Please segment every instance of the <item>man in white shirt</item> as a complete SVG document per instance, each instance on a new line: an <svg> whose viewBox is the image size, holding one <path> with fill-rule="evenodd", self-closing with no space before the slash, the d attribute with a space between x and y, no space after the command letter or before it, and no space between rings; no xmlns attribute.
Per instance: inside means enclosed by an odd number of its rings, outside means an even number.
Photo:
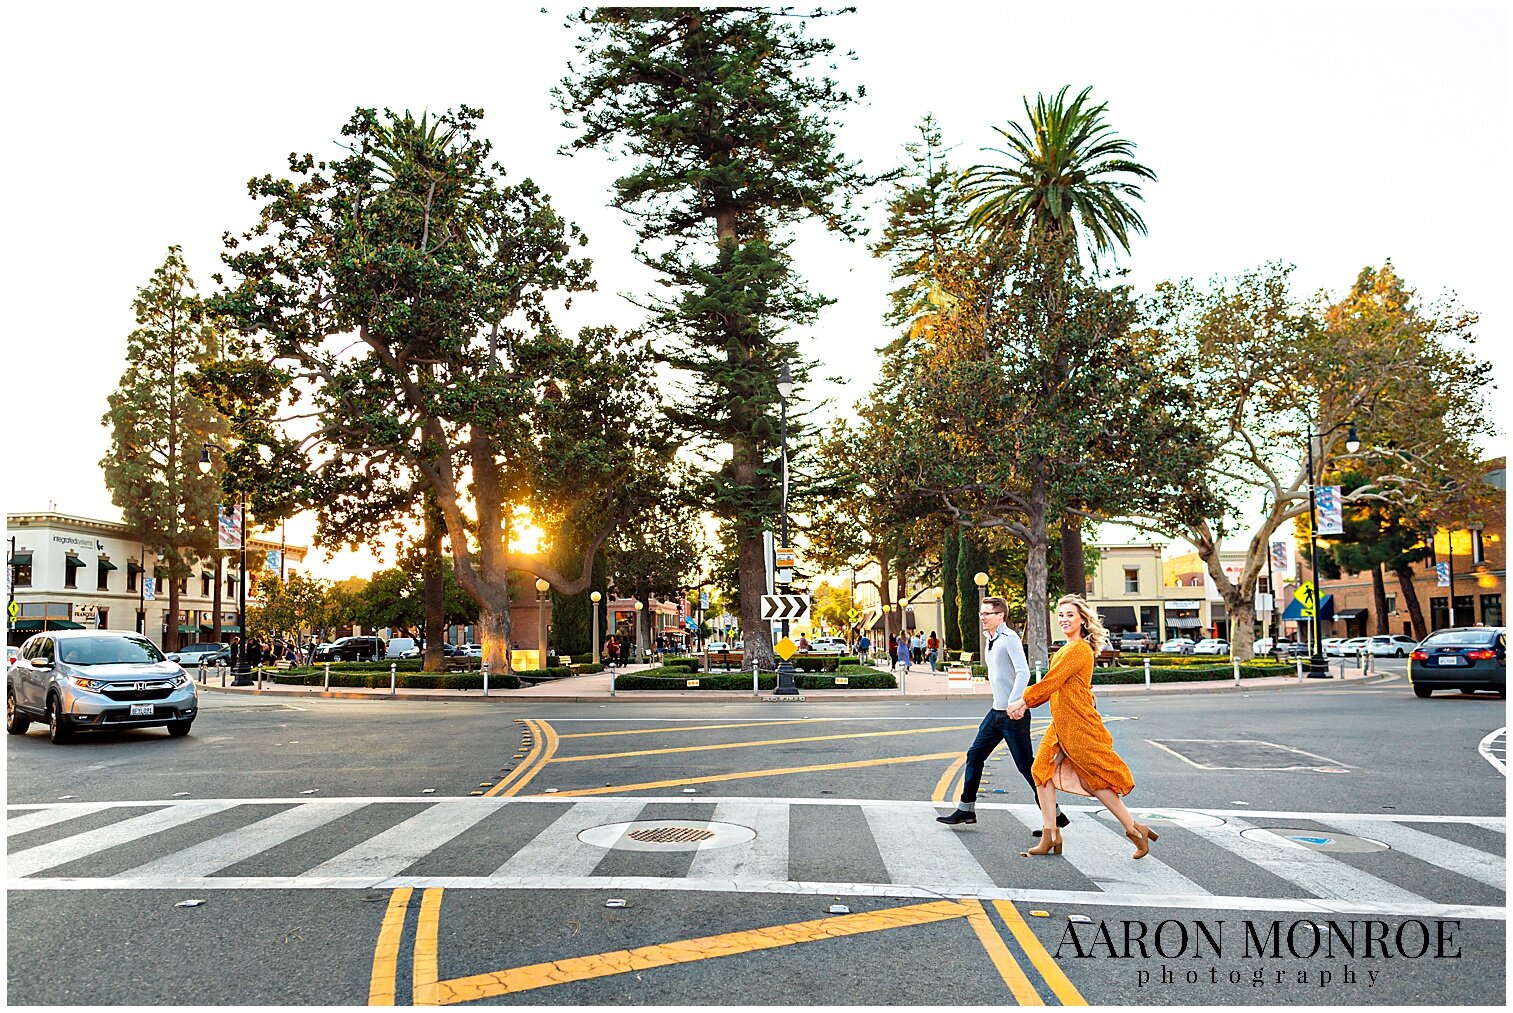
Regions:
<svg viewBox="0 0 1513 1013"><path fill-rule="evenodd" d="M1007 713L1021 701L1029 680L1029 669L1022 640L1006 621L1007 602L1001 597L989 597L983 600L980 616L982 627L987 636L985 662L993 695L992 707L981 723L975 741L967 752L962 791L957 809L949 815L936 817L939 822L949 825L976 824L975 804L985 761L1001 741L1006 742L1016 764L1034 796L1035 788L1032 773L1034 753L1031 743L1029 713L1012 720ZM1067 825L1067 818L1058 811L1058 827Z"/></svg>

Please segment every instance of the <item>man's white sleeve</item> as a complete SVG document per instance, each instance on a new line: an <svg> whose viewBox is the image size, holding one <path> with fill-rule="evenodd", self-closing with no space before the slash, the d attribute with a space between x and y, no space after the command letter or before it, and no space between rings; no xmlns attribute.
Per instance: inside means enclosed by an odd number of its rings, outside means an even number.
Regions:
<svg viewBox="0 0 1513 1013"><path fill-rule="evenodd" d="M1006 649L1014 675L1013 687L1010 697L1011 701L1021 701L1028 685L1030 673L1022 641L1012 629L1006 631L1008 635Z"/></svg>

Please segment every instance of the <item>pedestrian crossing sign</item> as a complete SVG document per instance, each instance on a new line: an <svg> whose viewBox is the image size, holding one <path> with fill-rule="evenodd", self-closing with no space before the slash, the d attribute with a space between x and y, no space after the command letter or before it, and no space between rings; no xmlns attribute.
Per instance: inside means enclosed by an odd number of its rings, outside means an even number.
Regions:
<svg viewBox="0 0 1513 1013"><path fill-rule="evenodd" d="M1294 594L1294 599L1300 606L1299 614L1300 618L1312 618L1316 617L1317 601L1317 590L1313 582L1304 582Z"/></svg>

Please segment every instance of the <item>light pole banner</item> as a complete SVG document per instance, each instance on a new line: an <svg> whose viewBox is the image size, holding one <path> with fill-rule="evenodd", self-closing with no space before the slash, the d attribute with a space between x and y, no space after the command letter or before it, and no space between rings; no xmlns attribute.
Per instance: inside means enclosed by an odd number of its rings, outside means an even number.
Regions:
<svg viewBox="0 0 1513 1013"><path fill-rule="evenodd" d="M240 506L220 508L218 516L218 548L227 549L241 548L242 528L243 518Z"/></svg>
<svg viewBox="0 0 1513 1013"><path fill-rule="evenodd" d="M266 562L265 569L275 572L277 572L281 569L282 561L282 554L281 550L268 550L266 553Z"/></svg>
<svg viewBox="0 0 1513 1013"><path fill-rule="evenodd" d="M155 601L156 579L152 577L144 577L142 579L142 599L145 601Z"/></svg>
<svg viewBox="0 0 1513 1013"><path fill-rule="evenodd" d="M1289 572L1288 553L1288 541L1274 541L1270 543L1271 562L1274 569L1285 572Z"/></svg>
<svg viewBox="0 0 1513 1013"><path fill-rule="evenodd" d="M1319 486L1316 490L1317 513L1318 527L1316 532L1320 535L1338 535L1343 533L1341 490L1339 486Z"/></svg>
<svg viewBox="0 0 1513 1013"><path fill-rule="evenodd" d="M1450 587L1450 568L1448 562L1435 563L1437 578L1437 586L1442 587Z"/></svg>

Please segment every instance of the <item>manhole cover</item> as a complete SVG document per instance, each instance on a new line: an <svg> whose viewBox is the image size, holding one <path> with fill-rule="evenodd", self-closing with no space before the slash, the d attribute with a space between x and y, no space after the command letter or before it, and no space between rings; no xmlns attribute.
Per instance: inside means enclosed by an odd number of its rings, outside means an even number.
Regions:
<svg viewBox="0 0 1513 1013"><path fill-rule="evenodd" d="M688 827L659 827L634 831L626 835L629 839L641 842L658 843L671 843L698 842L711 839L716 835L707 829Z"/></svg>
<svg viewBox="0 0 1513 1013"><path fill-rule="evenodd" d="M577 836L583 843L602 848L614 850L652 852L709 850L742 844L756 837L756 832L751 828L735 824L699 820L671 819L610 824L584 830Z"/></svg>
<svg viewBox="0 0 1513 1013"><path fill-rule="evenodd" d="M1214 816L1177 809L1133 809L1129 810L1136 821L1146 824L1161 823L1184 827L1214 827L1223 825L1224 820ZM1116 818L1107 810L1100 810L1099 815L1116 822Z"/></svg>
<svg viewBox="0 0 1513 1013"><path fill-rule="evenodd" d="M1385 843L1367 838L1325 831L1291 828L1251 828L1241 832L1241 836L1247 839L1289 848L1328 852L1365 854L1389 850L1389 846Z"/></svg>

